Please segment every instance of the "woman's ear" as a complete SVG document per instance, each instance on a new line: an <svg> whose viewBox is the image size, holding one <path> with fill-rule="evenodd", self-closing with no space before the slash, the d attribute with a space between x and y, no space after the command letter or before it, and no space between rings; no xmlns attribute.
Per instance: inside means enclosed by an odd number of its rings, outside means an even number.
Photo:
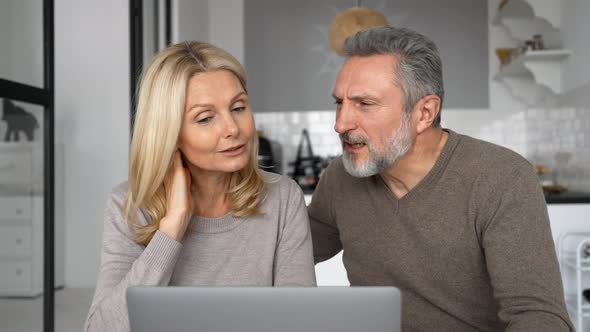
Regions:
<svg viewBox="0 0 590 332"><path fill-rule="evenodd" d="M415 108L418 112L419 117L418 119L417 130L418 134L422 133L427 129L431 127L434 121L438 115L440 111L440 97L433 95L429 95L424 97L417 103Z"/></svg>

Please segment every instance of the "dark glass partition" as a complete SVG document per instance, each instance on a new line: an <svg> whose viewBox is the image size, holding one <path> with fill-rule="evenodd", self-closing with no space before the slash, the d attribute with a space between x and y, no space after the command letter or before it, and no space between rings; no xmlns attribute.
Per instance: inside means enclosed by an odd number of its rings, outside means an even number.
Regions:
<svg viewBox="0 0 590 332"><path fill-rule="evenodd" d="M63 274L55 273L54 181L54 17L52 0L0 1L0 226L0 330L17 331L54 331L54 288L59 285L59 278L63 283Z"/></svg>

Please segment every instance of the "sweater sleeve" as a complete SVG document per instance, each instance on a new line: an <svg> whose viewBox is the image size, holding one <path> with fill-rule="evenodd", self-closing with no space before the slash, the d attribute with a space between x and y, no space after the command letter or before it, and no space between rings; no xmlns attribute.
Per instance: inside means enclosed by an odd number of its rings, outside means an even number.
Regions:
<svg viewBox="0 0 590 332"><path fill-rule="evenodd" d="M314 192L311 203L308 208L308 212L309 216L312 234L314 256L315 264L329 259L339 253L343 248L341 243L337 226L331 210L331 200L335 191L338 189L333 186L335 184L331 179L335 177L334 173L338 160L336 160L326 169L319 182Z"/></svg>
<svg viewBox="0 0 590 332"><path fill-rule="evenodd" d="M493 290L493 295L499 305L498 312L499 319L507 324L507 331L574 331L565 307L563 288L550 227L544 196L532 167L528 164L517 166L513 173L493 184L488 184L488 188L493 186L494 190L487 190L488 194L481 208L483 212L481 216L484 222L481 241Z"/></svg>
<svg viewBox="0 0 590 332"><path fill-rule="evenodd" d="M101 263L96 290L85 325L85 331L129 331L129 325L126 298L126 291L129 286L166 286L169 282L177 259L181 251L181 244L158 231L146 247L137 244L132 240L132 236L128 226L123 217L124 194L113 191L108 201L104 217L104 224ZM138 224L146 224L145 217L139 212L138 217Z"/></svg>
<svg viewBox="0 0 590 332"><path fill-rule="evenodd" d="M284 202L284 213L281 217L283 220L276 249L274 261L274 286L316 286L311 233L303 194L300 188L292 180L288 179L287 194L287 198Z"/></svg>

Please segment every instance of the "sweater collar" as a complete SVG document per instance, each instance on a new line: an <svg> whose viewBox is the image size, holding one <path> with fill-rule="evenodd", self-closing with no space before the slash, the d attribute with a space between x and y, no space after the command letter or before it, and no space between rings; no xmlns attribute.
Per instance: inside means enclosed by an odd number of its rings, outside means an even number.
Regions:
<svg viewBox="0 0 590 332"><path fill-rule="evenodd" d="M191 229L199 233L220 233L229 231L235 228L241 224L246 218L236 217L229 213L221 217L215 218L209 218L201 216L193 215L190 225Z"/></svg>
<svg viewBox="0 0 590 332"><path fill-rule="evenodd" d="M453 131L445 128L444 131L448 133L448 138L441 152L433 166L423 179L405 195L401 198L397 198L389 189L383 179L380 175L376 175L383 188L387 191L389 195L393 200L398 201L408 200L413 196L418 194L433 181L439 178L441 172L446 168L453 153L460 140L460 135Z"/></svg>

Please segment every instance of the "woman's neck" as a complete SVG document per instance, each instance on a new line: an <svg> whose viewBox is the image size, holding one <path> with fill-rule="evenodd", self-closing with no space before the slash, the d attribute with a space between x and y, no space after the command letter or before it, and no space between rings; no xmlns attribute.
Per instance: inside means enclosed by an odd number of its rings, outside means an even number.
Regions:
<svg viewBox="0 0 590 332"><path fill-rule="evenodd" d="M200 170L191 170L192 179L191 184L191 193L194 204L193 213L199 216L212 218L221 217L231 211L231 203L227 194L231 178L231 174L223 172L208 172Z"/></svg>

